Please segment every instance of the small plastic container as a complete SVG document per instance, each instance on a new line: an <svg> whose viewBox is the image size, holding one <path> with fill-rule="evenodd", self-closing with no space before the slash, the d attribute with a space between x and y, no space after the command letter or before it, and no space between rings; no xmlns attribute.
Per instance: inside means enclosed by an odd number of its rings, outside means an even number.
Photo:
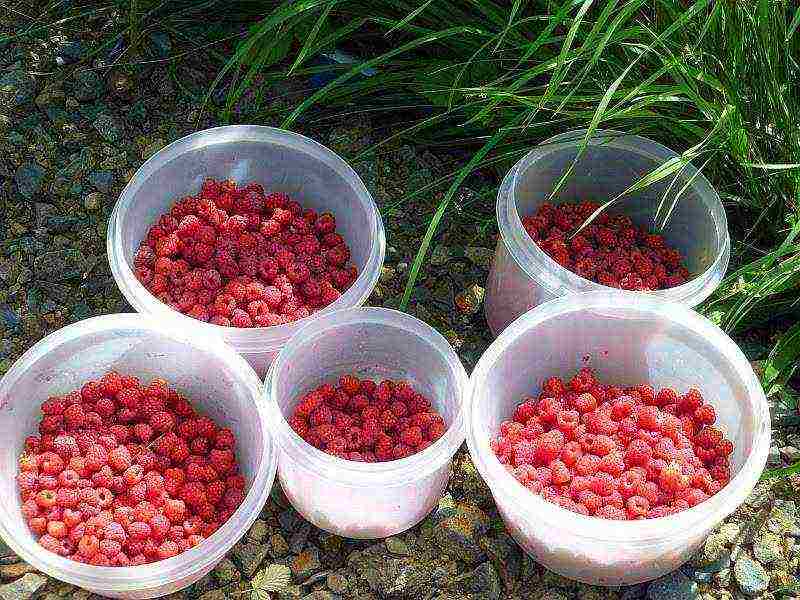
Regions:
<svg viewBox="0 0 800 600"><path fill-rule="evenodd" d="M138 312L151 315L161 320L221 337L248 360L259 375L263 377L276 353L308 321L320 314L363 305L376 285L385 254L385 234L379 211L364 184L348 164L331 150L304 136L275 128L246 125L214 128L194 133L167 146L144 163L121 194L110 219L107 236L107 252L112 273L123 295ZM193 319L168 307L149 292L137 279L132 269L134 256L149 229L160 215L168 211L178 198L198 192L206 177L233 180L241 184L257 181L270 191L285 192L305 207L332 212L336 218L337 228L350 246L352 263L358 267L358 279L334 303L304 320L279 326L243 329L219 326Z"/></svg>
<svg viewBox="0 0 800 600"><path fill-rule="evenodd" d="M667 243L681 252L693 277L683 285L651 292L632 292L614 289L585 279L561 266L537 246L522 226L522 217L534 214L539 206L546 202L559 179L572 163L585 136L587 130L576 130L550 138L523 157L506 175L498 192L496 209L500 236L487 284L485 312L490 329L497 335L512 321L535 306L559 296L580 292L613 290L617 293L638 296L645 295L694 306L706 299L718 286L728 266L730 255L730 242L725 212L718 195L706 178L689 164L674 184L672 175L640 191L620 198L607 209L608 214L626 214L640 227L653 231L656 210L665 195L667 204L688 183L676 206L663 235ZM556 205L587 200L603 203L615 197L656 167L677 156L675 152L649 139L614 131L597 130L566 182L551 202Z"/></svg>
<svg viewBox="0 0 800 600"><path fill-rule="evenodd" d="M262 508L274 482L277 458L265 407L261 401L261 382L251 367L228 346L196 333L176 332L134 313L96 317L68 326L44 338L21 357L0 381L0 435L4 441L0 448L0 535L21 558L46 574L106 597L136 599L160 597L184 588L208 573L252 525ZM36 432L41 413L38 406L50 395L62 394L80 387L85 381L100 377L111 369L145 378L163 377L190 397L197 408L235 432L240 469L247 482L247 494L241 506L222 527L200 545L173 558L135 567L100 567L79 563L46 551L37 544L21 514L18 487L15 479L19 457L26 436Z"/></svg>
<svg viewBox="0 0 800 600"><path fill-rule="evenodd" d="M273 411L276 424L276 439L281 451L278 476L287 497L299 513L318 527L348 538L373 539L397 534L420 522L436 505L449 479L451 458L464 440L464 401L468 388L467 373L446 339L429 326L409 315L388 309L364 308L333 313L313 321L286 345L273 363L265 385L265 396ZM442 437L422 452L400 460L377 463L365 463L345 460L329 455L307 443L290 428L286 420L301 396L322 384L349 373L368 379L407 380L417 390L426 395L445 420L448 429Z"/></svg>
<svg viewBox="0 0 800 600"><path fill-rule="evenodd" d="M712 530L747 498L763 471L770 442L770 419L765 395L747 359L732 340L717 327L687 307L643 295L635 296L595 292L566 296L535 308L509 326L489 347L471 376L472 397L468 409L467 440L475 465L491 489L501 515L514 538L535 559L561 575L590 584L613 586L644 582L668 573L690 558ZM523 395L538 393L542 381L549 376L569 377L586 364L597 369L599 379L626 385L649 382L655 387L668 386L681 391L695 386L716 409L718 425L736 446L731 459L732 479L720 492L691 509L667 517L634 521L605 520L574 513L548 502L519 484L494 455L490 447L502 421L510 418Z"/></svg>

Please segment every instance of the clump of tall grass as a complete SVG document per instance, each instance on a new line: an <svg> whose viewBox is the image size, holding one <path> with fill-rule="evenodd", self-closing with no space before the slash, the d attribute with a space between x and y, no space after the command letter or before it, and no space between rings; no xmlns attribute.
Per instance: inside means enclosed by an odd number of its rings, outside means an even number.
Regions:
<svg viewBox="0 0 800 600"><path fill-rule="evenodd" d="M395 121L396 128L369 151L376 151L395 138L471 148L471 158L445 182L447 190L433 213L410 272L403 300L407 304L430 245L457 189L472 172L490 165L507 165L543 138L572 127L613 128L649 135L683 152L682 161L692 161L713 179L735 219L736 258L742 266L708 305L729 330L747 323L746 316L760 305L791 312L797 308L784 294L795 281L796 272L785 261L797 252L791 233L800 187L800 138L796 116L799 112L800 11L784 1L583 0L554 2L422 0L416 1L303 0L283 3L257 23L221 72L219 81L233 77L227 104L232 106L258 74L274 77L313 73L321 69L308 61L334 46L348 46L364 58L353 65L330 67L332 80L281 114L284 127L315 116L362 110ZM661 175L668 176L682 167L678 160Z"/></svg>

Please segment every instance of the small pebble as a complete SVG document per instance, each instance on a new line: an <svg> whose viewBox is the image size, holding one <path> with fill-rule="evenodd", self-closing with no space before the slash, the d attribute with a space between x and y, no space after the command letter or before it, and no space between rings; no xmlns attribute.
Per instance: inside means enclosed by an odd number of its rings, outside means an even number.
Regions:
<svg viewBox="0 0 800 600"><path fill-rule="evenodd" d="M651 583L648 589L647 596L648 600L695 600L698 595L698 584L679 571L675 571L656 580Z"/></svg>
<svg viewBox="0 0 800 600"><path fill-rule="evenodd" d="M400 555L408 555L410 554L408 546L403 539L398 537L394 536L386 539L385 543L387 550L393 554Z"/></svg>
<svg viewBox="0 0 800 600"><path fill-rule="evenodd" d="M746 555L742 554L736 562L734 566L734 576L739 587L744 594L751 596L755 595L766 590L769 584L769 576L766 572L763 566Z"/></svg>

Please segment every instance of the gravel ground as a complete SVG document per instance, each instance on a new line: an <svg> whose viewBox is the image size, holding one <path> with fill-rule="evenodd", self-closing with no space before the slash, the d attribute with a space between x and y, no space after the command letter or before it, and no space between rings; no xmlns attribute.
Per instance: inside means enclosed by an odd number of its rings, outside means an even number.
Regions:
<svg viewBox="0 0 800 600"><path fill-rule="evenodd" d="M111 278L105 255L106 220L121 189L142 162L166 144L186 134L215 124L213 117L201 117L199 99L211 75L196 65L153 62L109 70L95 59L92 69L73 67L92 48L92 33L79 40L62 37L0 46L0 373L4 373L20 354L48 332L93 315L130 311ZM609 589L577 584L546 570L522 552L506 532L488 491L463 448L454 459L452 480L436 511L406 534L371 542L352 542L317 529L296 515L277 485L256 523L212 574L171 599L223 600L227 598L335 600L339 599L418 598L493 600L503 598L662 600L722 600L800 596L800 523L797 500L800 496L800 479L761 484L743 507L710 536L695 558L677 571L648 585ZM482 314L483 285L495 243L491 197L480 180L460 195L432 254L409 309L447 336L470 371L491 339ZM406 204L401 198L448 171L452 159L397 144L384 154L355 164L385 214L389 247L380 283L369 303L396 307L405 277L436 198L425 193ZM87 592L48 578L21 561L0 541L0 600L97 598ZM332 128L302 131L350 157L376 139L377 132L366 120ZM779 429L769 458L772 466L796 462L800 453L797 429ZM152 33L143 50L143 59L157 60L173 51L169 36ZM266 90L278 100L298 90L286 87Z"/></svg>

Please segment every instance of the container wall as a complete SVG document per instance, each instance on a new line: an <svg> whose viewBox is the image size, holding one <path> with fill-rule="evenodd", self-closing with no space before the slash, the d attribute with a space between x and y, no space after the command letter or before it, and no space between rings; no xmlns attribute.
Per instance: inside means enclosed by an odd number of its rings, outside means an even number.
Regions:
<svg viewBox="0 0 800 600"><path fill-rule="evenodd" d="M497 244L495 255L488 277L487 283L484 309L488 325L495 337L501 333L507 325L532 308L556 297L549 290L523 271L510 255L504 242L501 238Z"/></svg>
<svg viewBox="0 0 800 600"><path fill-rule="evenodd" d="M676 569L693 555L716 524L694 529L688 534L666 538L649 544L634 544L586 539L564 534L563 523L570 517L564 514L563 521L558 519L535 521L526 518L517 504L495 497L502 517L511 535L524 550L549 569L566 577L590 584L607 586L630 585L652 580Z"/></svg>
<svg viewBox="0 0 800 600"><path fill-rule="evenodd" d="M284 453L280 462L278 475L285 494L297 511L305 518L320 528L348 538L367 539L383 538L403 532L422 520L437 504L449 479L450 471L450 461L429 475L403 485L391 487L382 486L372 488L354 487L338 481L336 477L329 479L308 469L302 461Z"/></svg>

